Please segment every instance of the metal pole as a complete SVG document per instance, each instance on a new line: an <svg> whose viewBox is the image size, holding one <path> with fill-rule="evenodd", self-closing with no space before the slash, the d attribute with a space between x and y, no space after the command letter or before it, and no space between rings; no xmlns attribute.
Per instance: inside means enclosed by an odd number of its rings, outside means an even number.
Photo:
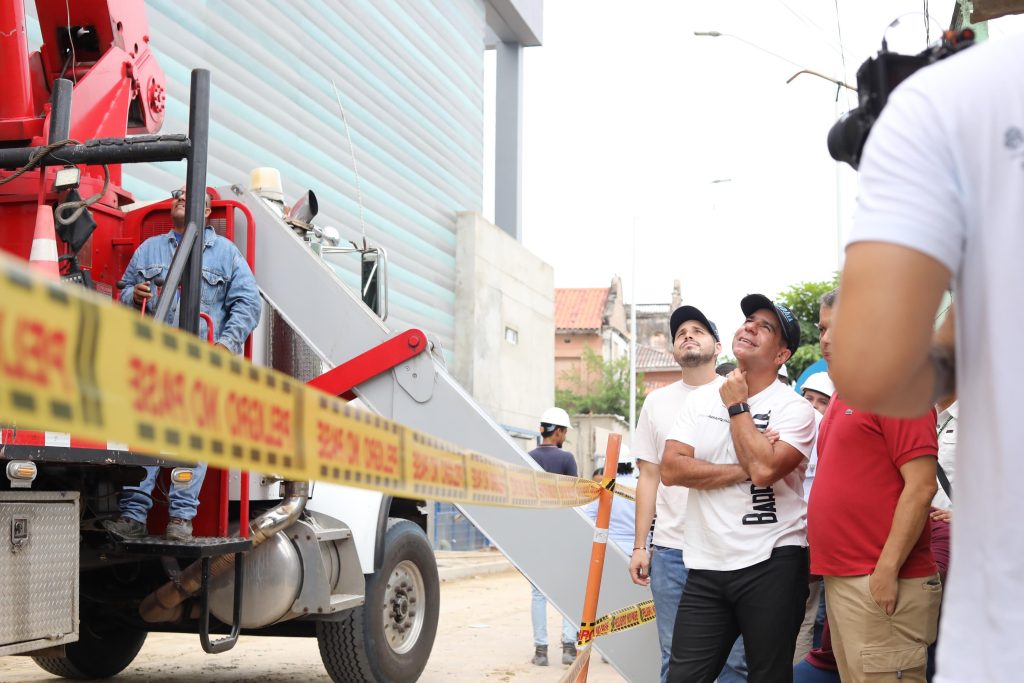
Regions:
<svg viewBox="0 0 1024 683"><path fill-rule="evenodd" d="M154 313L154 319L161 322L165 322L175 298L174 294L181 284L187 268L187 251L199 240L200 230L194 222L186 225L181 241L171 261L162 291L163 295L158 298L158 303Z"/></svg>
<svg viewBox="0 0 1024 683"><path fill-rule="evenodd" d="M187 137L175 134L162 136L155 138L151 136L137 136L124 139L114 138L103 139L102 144L94 141L81 145L64 147L49 153L38 161L38 166L64 166L69 164L82 165L176 161L188 158L190 145ZM0 170L16 170L27 164L41 147L20 147L18 148L0 149Z"/></svg>
<svg viewBox="0 0 1024 683"><path fill-rule="evenodd" d="M629 355L630 359L629 376L629 424L630 448L632 448L632 441L635 429L636 419L636 373L637 339L636 314L637 304L636 293L636 220L634 216L632 230L631 282L630 329L630 340Z"/></svg>
<svg viewBox="0 0 1024 683"><path fill-rule="evenodd" d="M190 101L189 137L191 144L190 153L187 159L186 198L185 225L195 224L199 230L190 252L182 283L179 316L179 328L194 334L198 333L201 296L203 235L205 226L206 186L209 122L210 71L203 69L192 70ZM186 248L184 239L178 248Z"/></svg>
<svg viewBox="0 0 1024 683"><path fill-rule="evenodd" d="M48 142L51 143L64 140L69 137L70 127L73 84L69 79L55 79L51 101L51 106L49 136Z"/></svg>
<svg viewBox="0 0 1024 683"><path fill-rule="evenodd" d="M589 647L592 643L599 599L608 538L608 531L614 496L612 489L606 487L600 493L591 555L585 592L584 605L578 644L582 648L586 647L586 651L579 653L585 659L578 676L574 679L576 683L586 683L589 666ZM613 433L608 436L606 451L604 474L604 482L615 482L621 442L621 435Z"/></svg>

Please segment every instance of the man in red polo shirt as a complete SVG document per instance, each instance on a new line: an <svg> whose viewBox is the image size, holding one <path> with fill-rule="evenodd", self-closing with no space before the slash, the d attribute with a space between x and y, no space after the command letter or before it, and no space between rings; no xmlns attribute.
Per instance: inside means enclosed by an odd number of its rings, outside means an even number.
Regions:
<svg viewBox="0 0 1024 683"><path fill-rule="evenodd" d="M833 646L843 683L890 681L924 683L928 646L935 641L942 587L932 555L927 524L931 500L937 491L935 411L914 419L889 418L853 409L837 394L831 401L818 432L819 463L808 509L808 538L811 551L811 573L824 576L827 608ZM820 311L821 347L827 363L831 356L830 331L834 298L825 296Z"/></svg>

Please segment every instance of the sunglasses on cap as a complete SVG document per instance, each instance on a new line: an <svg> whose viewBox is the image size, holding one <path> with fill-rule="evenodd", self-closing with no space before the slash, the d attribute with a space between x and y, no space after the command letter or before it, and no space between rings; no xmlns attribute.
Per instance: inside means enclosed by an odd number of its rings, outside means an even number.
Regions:
<svg viewBox="0 0 1024 683"><path fill-rule="evenodd" d="M177 200L183 199L187 196L184 190L179 189L171 192L170 195L172 199ZM209 193L207 191L206 198L207 202L211 201L212 199Z"/></svg>

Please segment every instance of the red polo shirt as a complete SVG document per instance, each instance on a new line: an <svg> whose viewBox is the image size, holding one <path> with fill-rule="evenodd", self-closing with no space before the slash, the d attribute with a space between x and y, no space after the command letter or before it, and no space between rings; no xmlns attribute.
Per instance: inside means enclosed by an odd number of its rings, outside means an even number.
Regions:
<svg viewBox="0 0 1024 683"><path fill-rule="evenodd" d="M808 534L812 574L832 576L857 576L871 574L888 537L897 503L905 484L898 468L909 461L922 456L935 457L937 452L936 419L934 411L914 420L887 418L853 409L836 395L832 398L819 428L818 441L818 467L808 507ZM929 527L925 524L920 537L901 568L899 578L915 578L934 574L937 570L931 554Z"/></svg>

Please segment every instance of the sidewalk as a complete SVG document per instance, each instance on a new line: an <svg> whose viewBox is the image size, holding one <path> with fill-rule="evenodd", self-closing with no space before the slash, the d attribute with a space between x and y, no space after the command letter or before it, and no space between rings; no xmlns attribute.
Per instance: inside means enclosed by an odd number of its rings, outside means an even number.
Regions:
<svg viewBox="0 0 1024 683"><path fill-rule="evenodd" d="M474 576L480 576L510 571L514 569L509 560L497 549L474 551L435 551L440 581L451 581Z"/></svg>

